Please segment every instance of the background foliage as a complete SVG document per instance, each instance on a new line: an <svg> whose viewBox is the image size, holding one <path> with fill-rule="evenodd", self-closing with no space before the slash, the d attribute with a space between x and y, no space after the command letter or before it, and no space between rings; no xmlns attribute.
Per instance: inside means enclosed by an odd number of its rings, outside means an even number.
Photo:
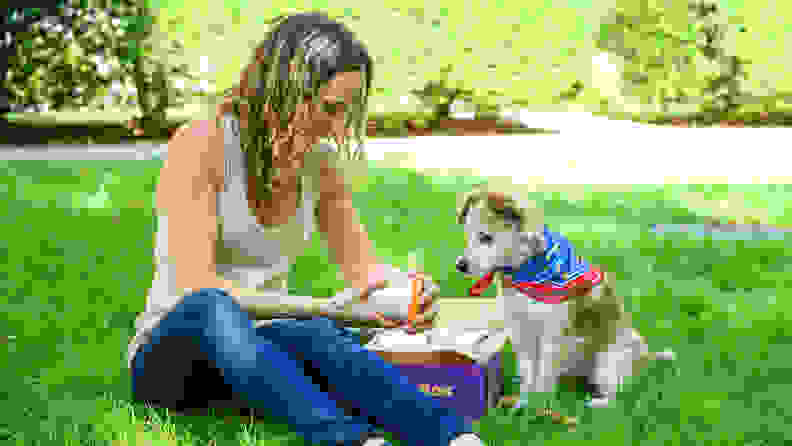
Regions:
<svg viewBox="0 0 792 446"><path fill-rule="evenodd" d="M636 104L655 106L648 110L661 113L708 112L721 113L733 111L756 97L747 90L745 82L749 60L736 54L734 44L735 34L748 31L744 25L728 19L717 3L709 0L672 0L659 7L654 2L644 1L623 2L604 20L595 36L596 46L608 56L614 55L620 63L620 79L617 97L623 107Z"/></svg>
<svg viewBox="0 0 792 446"><path fill-rule="evenodd" d="M773 2L732 0L673 0L666 2L611 0L596 2L569 0L565 2L536 1L527 6L497 2L490 7L472 4L459 9L443 3L430 5L413 1L351 2L340 7L323 0L313 0L285 6L276 3L249 5L238 2L152 0L139 6L150 13L150 21L122 21L128 36L135 35L144 41L131 52L143 52L142 77L134 66L123 85L132 92L118 102L143 108L143 115L152 115L159 104L172 109L230 87L263 34L266 20L280 14L315 9L323 10L352 28L368 44L378 67L371 114L431 111L434 118L442 117L444 103L461 91L473 93L461 98L472 101L471 111L485 114L503 107L515 105L537 111L584 110L643 120L686 114L790 111L792 82L778 62L785 52L779 43L790 39L782 14L767 13L784 7ZM183 91L184 80L201 84L190 93ZM138 92L133 87L142 82L152 87ZM431 91L430 96L410 95L410 91ZM164 73L166 90L154 74ZM381 33L384 25L399 33ZM172 70L190 73L179 78ZM164 90L168 96L155 95Z"/></svg>
<svg viewBox="0 0 792 446"><path fill-rule="evenodd" d="M13 51L4 85L11 94L11 102L21 106L37 105L39 109L56 111L82 109L95 109L102 110L115 106L139 106L139 113L146 122L165 122L167 108L196 100L185 93L184 80L201 80L188 71L186 64L173 63L169 56L177 56L182 48L180 42L168 39L159 32L156 26L156 15L143 0L68 0L59 4L54 12L47 14L36 8L27 8L11 11L6 21L23 25L19 32L7 35L5 42Z"/></svg>

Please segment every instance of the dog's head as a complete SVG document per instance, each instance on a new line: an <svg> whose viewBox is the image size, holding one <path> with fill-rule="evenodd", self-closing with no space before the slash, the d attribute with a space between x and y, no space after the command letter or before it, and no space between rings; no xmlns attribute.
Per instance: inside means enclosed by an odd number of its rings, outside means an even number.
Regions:
<svg viewBox="0 0 792 446"><path fill-rule="evenodd" d="M466 195L457 213L458 223L464 225L466 244L464 255L457 258L456 267L458 271L470 276L481 276L493 271L507 267L517 268L527 259L544 251L543 222L541 211L534 205L521 205L507 194L487 190L483 185L479 185Z"/></svg>

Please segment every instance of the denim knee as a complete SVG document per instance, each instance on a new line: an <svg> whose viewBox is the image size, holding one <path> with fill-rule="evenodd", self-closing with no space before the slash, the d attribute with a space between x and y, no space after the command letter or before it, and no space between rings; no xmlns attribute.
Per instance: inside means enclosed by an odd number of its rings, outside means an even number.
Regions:
<svg viewBox="0 0 792 446"><path fill-rule="evenodd" d="M219 289L201 289L185 296L183 303L184 306L189 308L189 312L198 312L210 317L215 314L226 313L233 307L238 305L227 293Z"/></svg>
<svg viewBox="0 0 792 446"><path fill-rule="evenodd" d="M253 327L248 315L236 301L224 291L217 289L202 289L190 294L186 295L179 307L168 319L175 317L181 321L177 325L181 328L175 328L176 330L200 328L204 332L208 329L213 332L215 328L223 327L236 328ZM166 332L173 333L170 328ZM164 324L171 327L169 323Z"/></svg>
<svg viewBox="0 0 792 446"><path fill-rule="evenodd" d="M208 288L203 288L195 291L191 294L186 295L185 302L193 302L212 303L216 301L220 301L225 298L230 300L230 296L224 291L220 289Z"/></svg>
<svg viewBox="0 0 792 446"><path fill-rule="evenodd" d="M304 326L309 327L323 331L328 331L328 333L332 333L337 334L340 330L335 321L328 318L322 317L321 317L303 321L299 321L299 324Z"/></svg>

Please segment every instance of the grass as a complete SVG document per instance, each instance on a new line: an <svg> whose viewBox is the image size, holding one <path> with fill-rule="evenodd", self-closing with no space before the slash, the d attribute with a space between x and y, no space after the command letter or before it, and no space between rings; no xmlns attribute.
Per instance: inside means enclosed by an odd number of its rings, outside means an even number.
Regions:
<svg viewBox="0 0 792 446"><path fill-rule="evenodd" d="M0 163L0 190L6 236L0 240L3 298L0 311L0 382L0 442L23 445L298 445L304 442L275 418L249 420L228 414L179 416L130 403L130 381L124 358L135 315L144 308L144 290L151 283L152 193L160 165L156 160L133 163L16 161ZM576 432L529 417L511 417L493 411L475 427L491 445L543 444L621 444L664 445L721 444L762 445L781 444L792 435L792 414L787 403L792 342L790 331L790 239L748 242L694 239L683 234L655 235L644 229L653 223L694 223L704 221L707 210L672 199L677 189L646 186L627 192L586 192L571 200L568 193L535 192L534 197L544 206L549 223L567 234L590 261L604 265L616 278L616 289L625 295L636 325L655 349L672 348L680 358L672 365L655 365L631 381L609 410L585 410L577 392L562 389L553 397L556 408L580 419ZM382 258L403 267L412 251L448 295L461 295L470 283L453 272L453 261L462 245L462 234L452 218L457 194L476 182L476 178L429 177L373 165L368 181L355 192L354 200ZM312 248L296 261L290 283L293 293L329 296L342 285L322 243L316 239ZM763 185L738 187L779 207L784 198ZM731 194L731 187L715 192L722 195Z"/></svg>

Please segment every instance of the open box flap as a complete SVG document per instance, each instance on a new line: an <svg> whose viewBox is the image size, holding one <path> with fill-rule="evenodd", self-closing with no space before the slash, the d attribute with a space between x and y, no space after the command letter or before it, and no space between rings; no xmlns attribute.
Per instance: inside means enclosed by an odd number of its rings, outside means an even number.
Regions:
<svg viewBox="0 0 792 446"><path fill-rule="evenodd" d="M504 329L482 329L468 330L458 329L454 330L439 328L415 334L410 334L401 329L386 330L377 334L364 348L374 351L403 352L429 352L452 351L460 354L480 364L486 364L493 355L502 350L508 337Z"/></svg>

